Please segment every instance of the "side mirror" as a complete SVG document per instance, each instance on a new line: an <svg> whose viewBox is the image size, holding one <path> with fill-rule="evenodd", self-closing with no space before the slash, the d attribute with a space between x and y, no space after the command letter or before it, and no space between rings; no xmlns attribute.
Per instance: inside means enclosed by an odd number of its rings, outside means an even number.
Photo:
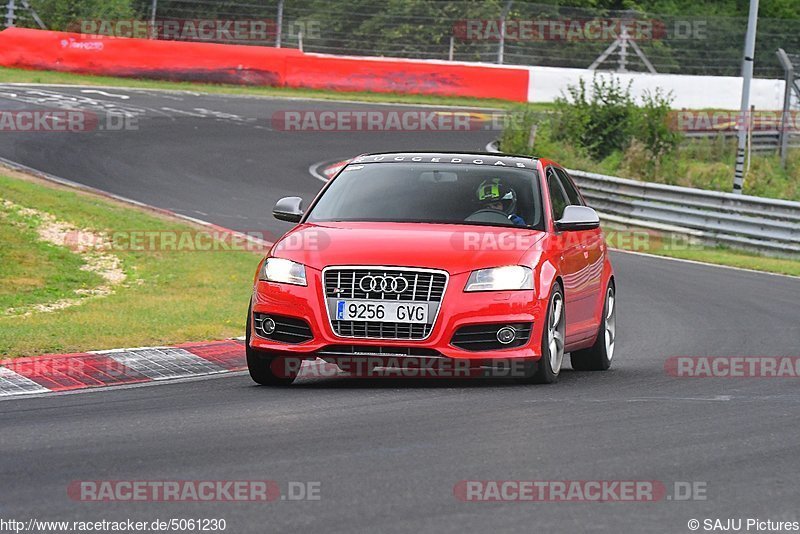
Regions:
<svg viewBox="0 0 800 534"><path fill-rule="evenodd" d="M299 197L285 197L278 200L273 210L273 215L276 219L294 223L298 223L301 219L303 215L302 204L302 199Z"/></svg>
<svg viewBox="0 0 800 534"><path fill-rule="evenodd" d="M556 228L561 231L571 231L588 230L598 228L600 224L599 215L591 208L583 206L567 206L564 211L561 219L555 222Z"/></svg>

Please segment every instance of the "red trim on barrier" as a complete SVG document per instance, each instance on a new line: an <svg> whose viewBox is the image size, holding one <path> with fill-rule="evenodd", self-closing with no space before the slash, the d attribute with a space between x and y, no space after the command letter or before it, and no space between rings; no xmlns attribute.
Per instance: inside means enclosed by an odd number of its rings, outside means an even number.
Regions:
<svg viewBox="0 0 800 534"><path fill-rule="evenodd" d="M0 32L0 66L170 80L329 89L340 91L368 91L500 99L525 102L528 96L528 71L523 68L474 65L434 61L347 57L303 53L294 49L222 44L103 37L72 33L16 28L10 28Z"/></svg>

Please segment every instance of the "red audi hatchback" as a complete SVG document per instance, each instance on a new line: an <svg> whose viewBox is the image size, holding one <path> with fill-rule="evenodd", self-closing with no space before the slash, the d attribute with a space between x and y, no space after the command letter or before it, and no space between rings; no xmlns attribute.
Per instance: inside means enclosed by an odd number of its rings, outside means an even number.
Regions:
<svg viewBox="0 0 800 534"><path fill-rule="evenodd" d="M597 213L589 207L566 171L554 162L544 159L484 153L418 153L365 154L352 160L324 187L305 212L300 197L281 198L273 210L274 217L298 224L277 242L257 268L246 328L247 360L251 378L261 385L288 385L297 377L301 361L323 359L353 373L358 358L368 361L367 370L379 367L419 367L447 363L450 369L517 369L524 381L547 383L557 381L566 352L575 370L604 370L610 368L616 341L615 280Z"/></svg>

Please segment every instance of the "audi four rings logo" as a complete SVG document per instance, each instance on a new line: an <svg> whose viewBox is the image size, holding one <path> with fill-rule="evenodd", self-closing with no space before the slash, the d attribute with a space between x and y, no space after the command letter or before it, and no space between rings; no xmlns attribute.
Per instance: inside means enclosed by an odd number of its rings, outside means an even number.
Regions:
<svg viewBox="0 0 800 534"><path fill-rule="evenodd" d="M378 276L368 275L361 278L359 285L361 290L368 293L372 292L391 293L402 293L408 289L409 283L403 276Z"/></svg>

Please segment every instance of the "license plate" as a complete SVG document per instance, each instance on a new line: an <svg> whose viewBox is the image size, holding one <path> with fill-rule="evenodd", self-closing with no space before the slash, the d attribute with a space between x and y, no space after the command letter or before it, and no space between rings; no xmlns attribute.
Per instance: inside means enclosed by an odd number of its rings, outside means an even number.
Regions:
<svg viewBox="0 0 800 534"><path fill-rule="evenodd" d="M338 300L336 304L336 320L379 322L408 323L428 323L428 303L391 302L358 300Z"/></svg>

